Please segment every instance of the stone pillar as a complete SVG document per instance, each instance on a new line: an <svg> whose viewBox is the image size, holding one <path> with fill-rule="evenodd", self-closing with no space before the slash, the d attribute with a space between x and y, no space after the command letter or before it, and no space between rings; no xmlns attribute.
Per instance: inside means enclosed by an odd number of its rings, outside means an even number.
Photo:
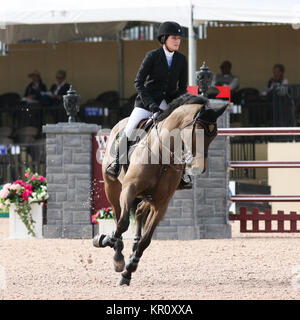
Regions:
<svg viewBox="0 0 300 320"><path fill-rule="evenodd" d="M91 214L90 203L91 199L92 167L92 133L96 133L99 129L99 126L95 124L77 123L59 123L57 124L48 124L43 127L43 132L46 133L46 173L48 185L49 197L47 205L47 224L44 225L43 234L45 238L93 238L93 226L91 222Z"/></svg>
<svg viewBox="0 0 300 320"><path fill-rule="evenodd" d="M153 238L170 240L174 239L181 240L189 240L205 238L231 238L231 226L228 222L228 200L229 194L228 190L229 184L229 177L227 171L230 147L229 138L222 136L217 136L211 144L208 153L207 169L205 173L197 176L193 177L193 190L188 190L176 191L169 205L168 210L164 218L158 226ZM229 109L217 120L218 128L229 127ZM210 106L217 106L223 104L225 101L217 100L210 100Z"/></svg>
<svg viewBox="0 0 300 320"><path fill-rule="evenodd" d="M211 144L209 148L209 154L207 168L206 172L196 178L195 191L196 213L199 230L200 238L212 239L217 238L231 238L231 225L228 218L229 198L229 182L228 165L230 158L230 138L223 136L217 136ZM227 110L218 120L218 128L230 127L230 111L228 107ZM211 100L211 105L217 105L224 102L219 100Z"/></svg>

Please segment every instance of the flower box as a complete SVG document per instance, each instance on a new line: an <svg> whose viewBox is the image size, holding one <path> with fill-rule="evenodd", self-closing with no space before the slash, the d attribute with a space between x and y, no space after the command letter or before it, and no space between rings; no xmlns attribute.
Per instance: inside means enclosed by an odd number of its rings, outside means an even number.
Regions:
<svg viewBox="0 0 300 320"><path fill-rule="evenodd" d="M9 222L10 238L14 239L35 238L42 238L43 218L43 204L33 203L31 205L31 211L32 217L35 222L33 226L34 234L35 232L35 237L30 234L29 236L28 231L23 221L20 218L16 210L16 206L13 204L10 205L9 212Z"/></svg>
<svg viewBox="0 0 300 320"><path fill-rule="evenodd" d="M42 208L49 196L47 189L47 183L46 178L36 173L32 173L28 167L25 174L26 180L17 180L11 184L12 183L6 183L0 191L0 208L5 209L9 208L10 222L10 238L28 238L33 237L38 238L42 238L43 212Z"/></svg>
<svg viewBox="0 0 300 320"><path fill-rule="evenodd" d="M99 219L98 222L98 233L101 234L111 235L113 231L117 230L116 229L116 225L114 220L112 219ZM134 239L135 236L136 226L134 222L130 220L130 224L128 230L122 235L123 239Z"/></svg>

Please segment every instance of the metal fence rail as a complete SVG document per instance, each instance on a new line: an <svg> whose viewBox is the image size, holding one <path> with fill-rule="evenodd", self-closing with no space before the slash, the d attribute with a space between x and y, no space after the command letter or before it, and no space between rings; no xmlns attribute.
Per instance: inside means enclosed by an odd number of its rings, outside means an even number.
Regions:
<svg viewBox="0 0 300 320"><path fill-rule="evenodd" d="M218 129L218 135L223 136L237 137L238 136L262 136L260 135L269 136L285 136L292 135L290 136L300 135L300 128L296 127L271 127L267 128L222 128Z"/></svg>
<svg viewBox="0 0 300 320"><path fill-rule="evenodd" d="M238 168L300 168L300 161L231 161L230 163L230 167L235 169Z"/></svg>
<svg viewBox="0 0 300 320"><path fill-rule="evenodd" d="M229 214L229 220L235 221L236 220L240 221L240 232L300 232L297 228L297 221L300 220L300 216L293 212L286 216L283 211L278 211L277 215L272 214L270 210L265 211L265 215L260 213L258 208L253 208L251 213L249 214L246 207L240 207L240 214ZM225 136L233 136L274 135L300 135L300 129L294 127L290 128L280 128L277 127L273 128L223 128L218 130L218 134ZM237 195L232 195L229 201L236 202L300 202L300 195L262 195L254 194L250 195L246 194L241 194ZM300 168L300 161L232 161L228 166L232 168L283 168ZM290 221L290 229L284 229L284 221ZM277 230L272 229L272 222L277 220ZM265 223L264 228L260 229L259 226L259 221L264 221ZM247 228L247 222L252 222L252 229Z"/></svg>

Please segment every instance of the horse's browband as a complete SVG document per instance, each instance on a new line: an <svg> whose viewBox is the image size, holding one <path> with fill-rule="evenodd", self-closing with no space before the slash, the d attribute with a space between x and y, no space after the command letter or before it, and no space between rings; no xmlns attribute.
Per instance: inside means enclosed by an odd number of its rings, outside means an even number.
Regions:
<svg viewBox="0 0 300 320"><path fill-rule="evenodd" d="M204 128L205 132L206 135L211 136L215 135L217 131L217 123L215 122L211 122L202 120L198 118L196 118L195 121L195 123L197 123L201 125Z"/></svg>

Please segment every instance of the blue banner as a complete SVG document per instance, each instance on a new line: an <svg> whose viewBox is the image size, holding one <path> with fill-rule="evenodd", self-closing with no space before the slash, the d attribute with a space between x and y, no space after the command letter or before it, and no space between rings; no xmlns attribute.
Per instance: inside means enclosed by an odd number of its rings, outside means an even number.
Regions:
<svg viewBox="0 0 300 320"><path fill-rule="evenodd" d="M85 115L88 116L99 116L102 114L101 110L102 112L101 108L95 107L86 107L85 110Z"/></svg>
<svg viewBox="0 0 300 320"><path fill-rule="evenodd" d="M7 153L7 146L5 145L0 145L0 154L2 155L6 155Z"/></svg>

